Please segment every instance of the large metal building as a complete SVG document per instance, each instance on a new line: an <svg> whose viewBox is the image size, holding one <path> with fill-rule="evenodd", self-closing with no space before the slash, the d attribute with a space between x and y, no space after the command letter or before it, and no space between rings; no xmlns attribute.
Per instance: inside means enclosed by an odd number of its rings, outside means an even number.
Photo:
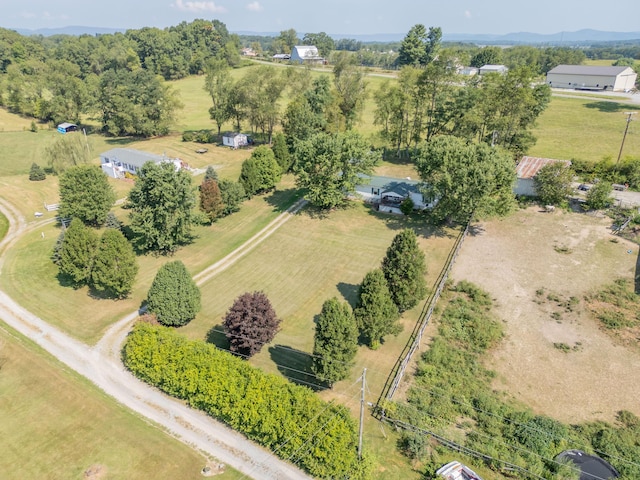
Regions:
<svg viewBox="0 0 640 480"><path fill-rule="evenodd" d="M589 90L628 91L634 88L637 79L637 75L631 67L619 66L593 66L571 65L560 65L547 72L547 84L553 88L561 88Z"/></svg>

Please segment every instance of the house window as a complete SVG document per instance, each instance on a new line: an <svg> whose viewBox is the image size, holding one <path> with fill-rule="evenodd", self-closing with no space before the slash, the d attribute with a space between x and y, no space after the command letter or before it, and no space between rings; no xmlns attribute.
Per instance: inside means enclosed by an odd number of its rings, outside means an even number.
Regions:
<svg viewBox="0 0 640 480"><path fill-rule="evenodd" d="M372 194L375 195L379 195L379 189L375 188L372 188L371 191Z"/></svg>

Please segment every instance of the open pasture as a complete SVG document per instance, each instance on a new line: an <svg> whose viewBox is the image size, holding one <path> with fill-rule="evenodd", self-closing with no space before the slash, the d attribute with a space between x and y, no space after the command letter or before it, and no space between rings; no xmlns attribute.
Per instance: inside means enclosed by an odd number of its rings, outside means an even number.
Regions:
<svg viewBox="0 0 640 480"><path fill-rule="evenodd" d="M624 112L640 112L640 105L634 105L605 100L566 98L554 96L547 109L542 113L533 132L539 141L530 149L529 155L560 159L580 159L596 162L608 157L615 161L619 153L627 118ZM628 155L637 157L640 152L640 129L637 122L632 122L624 145L623 158Z"/></svg>
<svg viewBox="0 0 640 480"><path fill-rule="evenodd" d="M639 384L628 379L636 377L640 367L640 354L637 349L624 346L603 331L599 323L585 307L583 297L620 278L635 281L638 246L622 239L613 242L609 219L559 211L549 214L532 207L517 212L506 219L483 222L478 225L476 233L467 238L453 270L453 280L469 280L489 293L495 300L494 312L505 322L506 337L494 353L488 367L496 372L495 388L508 393L532 408L534 412L548 415L562 421L574 423L599 419L612 421L617 411L625 409L640 415L637 399L640 394Z"/></svg>
<svg viewBox="0 0 640 480"><path fill-rule="evenodd" d="M41 478L66 480L71 478L108 479L120 479L177 478L185 480L202 478L200 471L207 461L206 457L171 437L157 427L122 407L91 384L55 360L36 346L5 327L0 327L0 334L0 450L0 467L3 479ZM236 479L242 476L238 473L229 469L220 479Z"/></svg>

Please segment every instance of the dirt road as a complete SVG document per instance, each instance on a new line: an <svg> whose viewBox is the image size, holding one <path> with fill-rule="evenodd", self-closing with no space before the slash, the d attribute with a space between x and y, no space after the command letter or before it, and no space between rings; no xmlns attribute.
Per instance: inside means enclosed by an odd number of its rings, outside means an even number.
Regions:
<svg viewBox="0 0 640 480"><path fill-rule="evenodd" d="M120 360L120 347L138 313L132 313L111 327L101 341L93 348L59 331L20 306L0 290L0 319L39 345L63 363L88 379L119 402L165 428L172 436L189 445L208 454L240 471L250 478L261 479L286 479L299 480L311 478L296 467L276 458L272 454L206 415L185 405L138 380L125 369ZM264 239L305 204L301 201L283 213L238 249L200 274L200 282L204 282L216 273L223 270ZM10 220L10 230L0 245L0 267L5 251L30 228L22 216L10 205L0 199L0 211ZM35 228L42 223L35 222L31 228Z"/></svg>

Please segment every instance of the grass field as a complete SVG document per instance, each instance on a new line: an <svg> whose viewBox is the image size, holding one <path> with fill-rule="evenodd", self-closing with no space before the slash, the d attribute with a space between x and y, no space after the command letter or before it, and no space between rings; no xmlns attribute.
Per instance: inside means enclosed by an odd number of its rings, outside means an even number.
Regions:
<svg viewBox="0 0 640 480"><path fill-rule="evenodd" d="M195 233L198 237L194 243L181 249L172 257L145 255L137 257L140 268L131 297L125 300L99 300L91 297L87 288L76 289L62 285L57 277L57 268L49 259L59 232L59 228L52 223L33 230L27 234L7 254L0 282L4 290L20 303L42 318L83 341L95 342L109 325L126 314L139 308L159 267L167 261L181 259L192 274L196 274L240 245L274 218L296 198L297 192L287 188L264 197L257 197L245 203L240 211L209 226L196 228Z"/></svg>
<svg viewBox="0 0 640 480"><path fill-rule="evenodd" d="M617 158L626 124L626 116L623 112L634 111L640 112L640 106L592 99L581 99L553 97L547 110L543 112L533 133L538 139L537 144L530 150L529 155L560 159L580 159L596 162L606 157ZM623 156L630 155L637 157L640 152L640 129L638 122L632 122L624 146Z"/></svg>
<svg viewBox="0 0 640 480"><path fill-rule="evenodd" d="M0 240L2 240L6 234L8 230L9 226L9 222L7 218L1 212L0 215Z"/></svg>
<svg viewBox="0 0 640 480"><path fill-rule="evenodd" d="M163 431L122 407L91 384L66 368L30 342L4 327L0 327L0 451L0 469L3 479L41 478L66 480L71 478L120 479L127 480L157 478L197 479L201 477L200 471L207 461L206 457L167 435ZM242 476L237 472L230 470L216 479L238 479ZM101 475L87 476L83 473L92 468L101 467Z"/></svg>
<svg viewBox="0 0 640 480"><path fill-rule="evenodd" d="M262 290L267 294L282 322L280 331L270 346L252 358L250 362L268 372L279 373L312 388L320 387L318 380L310 373L311 353L313 349L314 318L320 311L324 301L334 296L355 306L359 284L367 272L378 267L393 237L404 227L416 228L427 259L429 285L434 282L452 245L455 232L426 227L424 222L377 214L361 203L356 203L351 208L331 212L327 217L318 217L302 211L230 268L202 286L203 309L196 319L180 330L192 338L206 339L223 348L228 348L221 325L224 316L235 299L244 292ZM327 400L333 399L350 407L355 417L359 407L359 395L353 395L353 384L366 366L368 382L367 402L375 403L390 370L405 344L422 306L405 313L402 322L404 330L398 337L388 337L381 348L375 351L361 346L349 378L320 393ZM392 479L412 478L413 473L406 461L395 449L395 437L392 432L382 430L377 422L367 417L366 443L381 460L379 478Z"/></svg>

